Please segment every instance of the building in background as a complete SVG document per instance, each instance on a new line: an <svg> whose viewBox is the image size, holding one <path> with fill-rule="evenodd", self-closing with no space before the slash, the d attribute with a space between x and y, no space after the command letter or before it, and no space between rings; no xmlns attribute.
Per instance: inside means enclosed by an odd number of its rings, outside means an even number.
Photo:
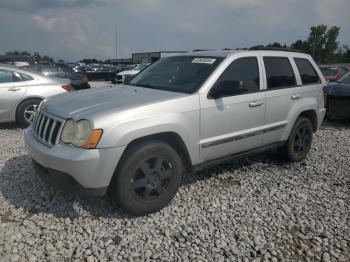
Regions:
<svg viewBox="0 0 350 262"><path fill-rule="evenodd" d="M106 63L115 65L122 64L126 65L133 64L132 59L133 58L129 58L125 59L109 59L105 61Z"/></svg>

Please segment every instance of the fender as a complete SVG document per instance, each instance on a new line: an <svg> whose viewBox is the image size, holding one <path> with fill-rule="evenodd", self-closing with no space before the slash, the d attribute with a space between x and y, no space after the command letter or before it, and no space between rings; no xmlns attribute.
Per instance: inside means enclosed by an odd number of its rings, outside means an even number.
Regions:
<svg viewBox="0 0 350 262"><path fill-rule="evenodd" d="M315 112L317 116L318 106L318 100L314 97L305 97L298 101L293 104L291 108L287 117L288 125L282 137L282 140L287 140L296 120L300 115L302 113L306 111L311 110L315 111Z"/></svg>
<svg viewBox="0 0 350 262"><path fill-rule="evenodd" d="M142 118L131 119L115 125L115 126L107 130L104 134L98 146L99 148L116 147L126 146L136 139L151 135L167 132L172 132L177 134L183 141L187 149L193 165L200 163L199 144L198 145L199 137L199 111L189 111L191 112L177 113L166 113L142 117Z"/></svg>

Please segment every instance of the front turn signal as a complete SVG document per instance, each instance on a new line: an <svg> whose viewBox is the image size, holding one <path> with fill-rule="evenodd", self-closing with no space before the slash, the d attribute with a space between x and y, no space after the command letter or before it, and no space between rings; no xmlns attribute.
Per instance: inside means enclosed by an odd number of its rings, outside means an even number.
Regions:
<svg viewBox="0 0 350 262"><path fill-rule="evenodd" d="M101 129L96 129L92 130L90 135L88 139L87 138L86 142L80 147L88 149L92 149L96 148L102 136L103 132L103 130Z"/></svg>

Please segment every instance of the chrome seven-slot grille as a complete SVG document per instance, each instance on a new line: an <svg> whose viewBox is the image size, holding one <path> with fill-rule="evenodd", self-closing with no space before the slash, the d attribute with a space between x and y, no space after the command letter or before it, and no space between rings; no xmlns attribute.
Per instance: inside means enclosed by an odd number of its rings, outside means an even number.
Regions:
<svg viewBox="0 0 350 262"><path fill-rule="evenodd" d="M33 131L35 135L35 137L43 143L51 146L55 145L59 143L59 137L62 126L63 120L61 120L55 117L47 115L44 113L39 111L37 115L33 124Z"/></svg>

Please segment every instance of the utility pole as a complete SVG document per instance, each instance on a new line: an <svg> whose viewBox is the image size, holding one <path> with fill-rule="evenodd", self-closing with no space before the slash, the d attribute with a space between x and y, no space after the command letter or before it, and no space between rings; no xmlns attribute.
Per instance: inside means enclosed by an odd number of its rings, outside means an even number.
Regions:
<svg viewBox="0 0 350 262"><path fill-rule="evenodd" d="M115 45L116 59L118 59L118 27L116 24L115 33L115 42L116 40Z"/></svg>

